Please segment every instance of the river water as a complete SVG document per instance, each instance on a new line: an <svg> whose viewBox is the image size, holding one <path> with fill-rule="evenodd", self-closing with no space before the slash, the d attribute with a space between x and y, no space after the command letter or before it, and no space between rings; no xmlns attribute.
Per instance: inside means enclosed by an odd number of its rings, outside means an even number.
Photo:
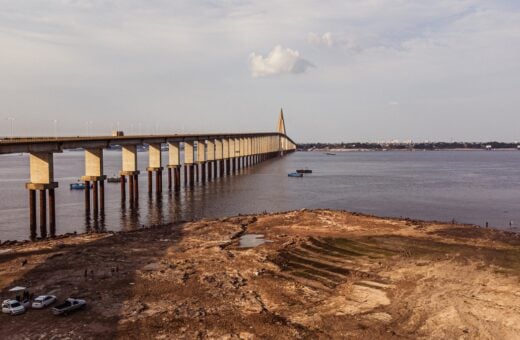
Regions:
<svg viewBox="0 0 520 340"><path fill-rule="evenodd" d="M405 217L420 219L464 222L507 229L520 227L520 151L465 151L411 152L406 151L376 152L344 152L332 156L319 152L298 152L283 158L272 160L244 170L238 175L227 177L174 194L168 193L165 175L163 196L147 195L147 178L144 170L147 164L147 152L139 152L138 160L141 171L139 205L135 210L121 204L119 184L106 184L106 210L103 219L89 220L85 217L83 191L69 190L69 184L74 182L84 173L84 154L80 150L55 154L55 178L61 185L56 191L57 233L103 230L130 230L140 226L207 217L220 217L242 213L259 213L265 211L282 211L304 208L323 208L340 209L384 216ZM29 176L28 155L0 155L0 240L28 239L28 193L23 187ZM120 151L106 150L105 155L105 173L110 176L117 174L120 167L121 158ZM311 168L314 172L301 178L288 178L287 173L303 167Z"/></svg>

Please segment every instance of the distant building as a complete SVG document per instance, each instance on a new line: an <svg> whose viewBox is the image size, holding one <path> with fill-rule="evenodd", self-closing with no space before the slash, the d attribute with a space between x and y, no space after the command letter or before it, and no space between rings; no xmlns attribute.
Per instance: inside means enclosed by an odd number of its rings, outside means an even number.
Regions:
<svg viewBox="0 0 520 340"><path fill-rule="evenodd" d="M487 150L491 150L492 149L492 145L489 145L489 144L485 146L486 151Z"/></svg>

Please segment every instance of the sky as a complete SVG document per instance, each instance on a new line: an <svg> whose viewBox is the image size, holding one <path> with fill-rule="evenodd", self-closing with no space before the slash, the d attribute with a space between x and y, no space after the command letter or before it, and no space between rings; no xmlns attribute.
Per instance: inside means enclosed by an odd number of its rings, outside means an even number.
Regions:
<svg viewBox="0 0 520 340"><path fill-rule="evenodd" d="M520 0L305 0L263 1L213 0L0 0L0 135L23 135L64 135L107 134L118 128L127 134L142 133L260 132L275 131L279 112L283 106L288 135L297 142L386 141L390 140L437 141L520 141Z"/></svg>

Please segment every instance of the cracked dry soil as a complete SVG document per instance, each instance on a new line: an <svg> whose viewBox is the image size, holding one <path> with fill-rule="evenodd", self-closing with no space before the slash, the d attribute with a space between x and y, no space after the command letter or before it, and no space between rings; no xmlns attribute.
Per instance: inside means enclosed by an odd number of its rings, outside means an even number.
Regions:
<svg viewBox="0 0 520 340"><path fill-rule="evenodd" d="M520 238L517 234L468 226L381 218L328 210L304 210L284 213L243 216L175 224L129 232L82 235L60 239L0 247L0 297L8 297L8 289L14 285L27 285L34 294L53 293L61 300L69 296L87 299L88 308L65 317L54 317L49 310L31 310L20 316L0 315L0 338L171 339L215 338L219 339L290 338L326 339L331 338L401 339L416 338L441 339L520 338ZM254 248L239 248L239 237L245 233L264 234L269 242Z"/></svg>

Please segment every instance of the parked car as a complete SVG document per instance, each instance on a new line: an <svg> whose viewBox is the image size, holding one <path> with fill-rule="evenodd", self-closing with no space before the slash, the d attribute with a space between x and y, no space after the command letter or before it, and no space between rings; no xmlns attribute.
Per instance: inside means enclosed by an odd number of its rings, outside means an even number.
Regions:
<svg viewBox="0 0 520 340"><path fill-rule="evenodd" d="M70 312L80 309L82 309L86 307L86 301L81 299L69 298L64 301L66 302L52 308L52 311L54 315L58 315L67 314Z"/></svg>
<svg viewBox="0 0 520 340"><path fill-rule="evenodd" d="M4 313L12 315L16 315L24 313L26 309L19 301L15 300L4 300L2 304L2 313Z"/></svg>
<svg viewBox="0 0 520 340"><path fill-rule="evenodd" d="M32 304L32 308L37 309L41 309L46 307L56 302L56 296L52 295L42 295L35 298Z"/></svg>

